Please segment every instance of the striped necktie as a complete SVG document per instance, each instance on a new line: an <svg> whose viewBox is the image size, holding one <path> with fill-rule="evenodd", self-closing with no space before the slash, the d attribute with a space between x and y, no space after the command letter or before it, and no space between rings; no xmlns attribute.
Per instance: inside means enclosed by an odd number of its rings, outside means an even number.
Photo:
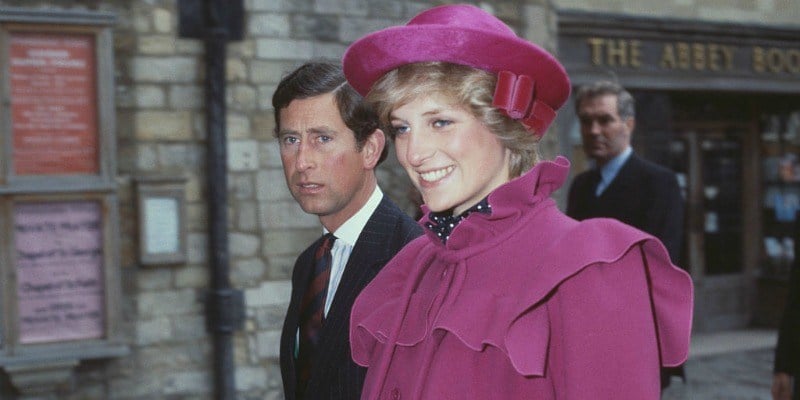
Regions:
<svg viewBox="0 0 800 400"><path fill-rule="evenodd" d="M306 389L319 340L319 335L324 319L323 314L332 262L331 249L336 238L332 233L327 233L322 238L314 254L312 275L307 289L303 297L300 308L299 338L300 342L297 361L298 399L302 399Z"/></svg>

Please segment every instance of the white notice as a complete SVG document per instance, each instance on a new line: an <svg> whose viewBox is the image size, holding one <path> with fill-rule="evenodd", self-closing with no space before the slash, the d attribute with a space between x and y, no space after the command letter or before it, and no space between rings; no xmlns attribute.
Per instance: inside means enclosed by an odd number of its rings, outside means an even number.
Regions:
<svg viewBox="0 0 800 400"><path fill-rule="evenodd" d="M179 216L178 203L177 199L170 197L152 197L144 200L145 230L145 246L147 253L153 254L174 253L180 251L179 242Z"/></svg>

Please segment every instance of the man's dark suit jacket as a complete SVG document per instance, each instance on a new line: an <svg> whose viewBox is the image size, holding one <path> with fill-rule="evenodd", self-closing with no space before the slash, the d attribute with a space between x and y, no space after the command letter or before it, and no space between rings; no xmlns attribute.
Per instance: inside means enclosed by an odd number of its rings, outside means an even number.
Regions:
<svg viewBox="0 0 800 400"><path fill-rule="evenodd" d="M616 176L599 197L595 193L597 172L590 170L577 175L571 185L568 197L567 215L578 220L599 217L607 217L614 218L655 236L665 245L674 264L679 264L683 236L684 202L674 172L666 168L631 154Z"/></svg>
<svg viewBox="0 0 800 400"><path fill-rule="evenodd" d="M788 289L788 296L778 334L778 342L775 350L774 367L774 372L783 372L793 376L795 380L793 399L800 399L800 274L800 220L796 218L795 225L794 241L795 247L795 259L790 274ZM800 218L800 213L797 213L797 218Z"/></svg>
<svg viewBox="0 0 800 400"><path fill-rule="evenodd" d="M326 316L320 335L319 353L314 360L305 400L314 399L356 400L360 398L366 370L352 361L349 340L349 324L352 305L356 297L390 259L407 243L423 233L420 226L384 195L382 200L367 222L356 243L349 258L329 311ZM292 281L292 295L282 331L280 351L281 370L286 400L296 400L296 373L294 352L299 319L299 306L310 278L313 255L320 243L319 239L305 250L298 258L294 267Z"/></svg>

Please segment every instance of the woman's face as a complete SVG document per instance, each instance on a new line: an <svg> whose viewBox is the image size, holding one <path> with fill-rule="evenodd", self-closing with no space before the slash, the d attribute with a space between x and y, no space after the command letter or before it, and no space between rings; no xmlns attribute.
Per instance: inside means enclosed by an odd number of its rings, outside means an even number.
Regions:
<svg viewBox="0 0 800 400"><path fill-rule="evenodd" d="M509 180L509 166L510 152L491 131L466 108L447 100L444 96L431 95L418 98L394 110L389 117L395 136L395 147L398 159L423 197L425 204L434 212L454 209L454 214L458 215L487 196L491 191Z"/></svg>

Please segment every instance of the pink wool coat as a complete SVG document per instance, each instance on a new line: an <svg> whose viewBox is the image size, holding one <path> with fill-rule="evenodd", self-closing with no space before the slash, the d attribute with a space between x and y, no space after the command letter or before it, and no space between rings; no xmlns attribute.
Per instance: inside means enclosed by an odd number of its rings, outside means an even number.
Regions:
<svg viewBox="0 0 800 400"><path fill-rule="evenodd" d="M676 366L687 360L692 314L692 285L689 275L672 265L663 246L652 236L607 218L576 222L559 211L549 195L565 181L570 164L562 157L553 162L540 163L528 173L500 187L490 194L491 215L473 213L456 227L445 246L431 232L407 245L359 296L353 307L350 332L353 359L368 369L362 399L588 399L641 400L660 398L659 366Z"/></svg>

